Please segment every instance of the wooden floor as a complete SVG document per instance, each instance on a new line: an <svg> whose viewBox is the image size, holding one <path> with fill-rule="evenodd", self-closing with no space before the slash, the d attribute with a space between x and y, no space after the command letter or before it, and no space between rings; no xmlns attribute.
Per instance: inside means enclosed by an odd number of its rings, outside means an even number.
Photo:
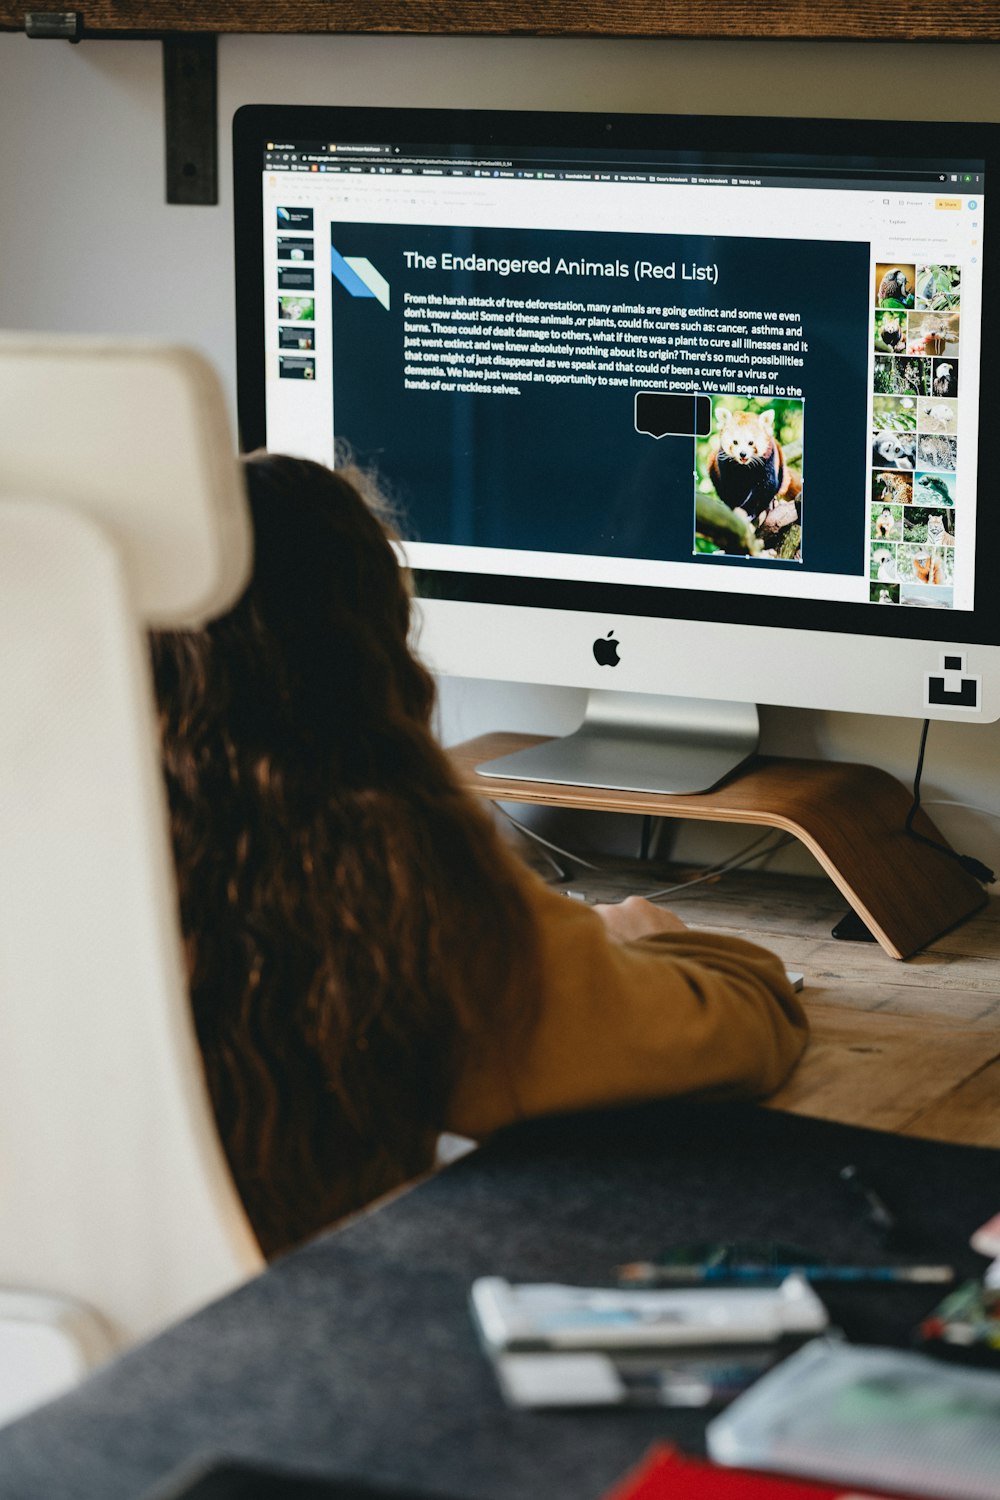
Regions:
<svg viewBox="0 0 1000 1500"><path fill-rule="evenodd" d="M769 1103L794 1112L911 1135L1000 1148L1000 900L993 899L983 911L909 961L892 960L876 943L838 941L830 930L845 913L845 900L830 880L734 872L665 901L693 926L745 937L777 951L787 967L805 973L803 995L813 1027L810 1046L794 1076ZM640 868L623 866L605 874L575 873L570 885L593 900L615 900L650 889L649 877Z"/></svg>

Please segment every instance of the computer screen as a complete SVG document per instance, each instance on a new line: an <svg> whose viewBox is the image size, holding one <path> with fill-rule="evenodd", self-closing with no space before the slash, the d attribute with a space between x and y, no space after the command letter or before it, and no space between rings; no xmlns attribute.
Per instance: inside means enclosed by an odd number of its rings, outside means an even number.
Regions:
<svg viewBox="0 0 1000 1500"><path fill-rule="evenodd" d="M1000 628L993 571L999 535L989 445L998 389L988 328L1000 326L985 228L987 180L1000 180L995 125L250 106L235 121L240 420L244 441L337 464L343 451L376 472L402 515L404 552L421 594L425 648L433 666L463 674L747 703L759 702L983 721L1000 717L996 667Z"/></svg>

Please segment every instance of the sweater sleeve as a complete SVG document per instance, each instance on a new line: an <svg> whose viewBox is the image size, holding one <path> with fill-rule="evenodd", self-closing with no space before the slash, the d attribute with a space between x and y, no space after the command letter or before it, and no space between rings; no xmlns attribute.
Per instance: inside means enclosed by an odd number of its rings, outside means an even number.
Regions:
<svg viewBox="0 0 1000 1500"><path fill-rule="evenodd" d="M499 985L496 1024L470 1040L450 1105L448 1129L476 1138L505 1125L530 1116L638 1101L655 1097L696 1094L753 1097L773 1092L788 1075L806 1044L806 1017L775 954L739 939L690 930L662 934L623 944L611 942L597 912L554 893L533 875L524 885L538 936L540 993L527 1026L503 1027L503 986Z"/></svg>

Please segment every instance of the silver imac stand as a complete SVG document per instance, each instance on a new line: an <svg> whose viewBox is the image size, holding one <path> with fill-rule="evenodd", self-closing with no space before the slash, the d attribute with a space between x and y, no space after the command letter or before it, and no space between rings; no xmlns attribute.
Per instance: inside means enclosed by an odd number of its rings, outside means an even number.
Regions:
<svg viewBox="0 0 1000 1500"><path fill-rule="evenodd" d="M756 704L591 690L582 724L573 733L476 766L481 776L628 791L673 794L693 794L711 789L755 752L759 738L759 720Z"/></svg>

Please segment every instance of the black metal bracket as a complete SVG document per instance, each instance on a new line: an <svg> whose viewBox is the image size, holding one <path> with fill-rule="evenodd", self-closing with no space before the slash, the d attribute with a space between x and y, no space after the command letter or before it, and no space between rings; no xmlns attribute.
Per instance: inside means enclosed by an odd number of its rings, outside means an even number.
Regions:
<svg viewBox="0 0 1000 1500"><path fill-rule="evenodd" d="M164 94L166 149L166 199L169 204L211 205L218 204L217 39L215 34L175 34L163 37Z"/></svg>
<svg viewBox="0 0 1000 1500"><path fill-rule="evenodd" d="M217 42L215 33L162 33L166 178L166 200L168 204L213 205L218 203ZM34 39L58 39L78 43L84 38L85 14L77 11L37 11L25 13L25 35ZM87 40L114 39L113 33L87 32Z"/></svg>

